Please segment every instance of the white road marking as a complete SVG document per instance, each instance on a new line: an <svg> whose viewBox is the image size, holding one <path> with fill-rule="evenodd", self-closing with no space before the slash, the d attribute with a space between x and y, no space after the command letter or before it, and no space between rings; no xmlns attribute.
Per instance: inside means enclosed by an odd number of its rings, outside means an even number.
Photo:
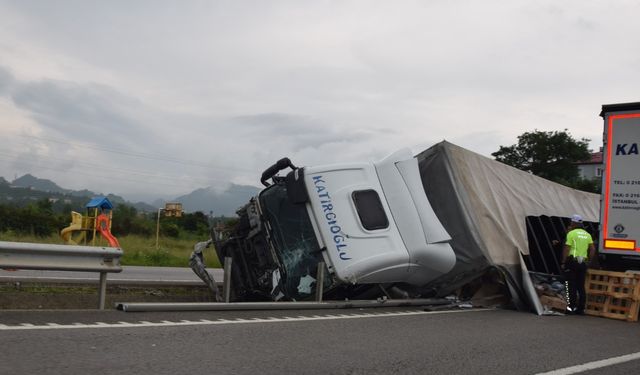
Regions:
<svg viewBox="0 0 640 375"><path fill-rule="evenodd" d="M474 310L438 311L432 312L423 311L366 313L357 315L344 315L340 316L328 315L322 316L318 315L310 316L286 317L278 318L274 317L233 320L219 319L215 321L204 320L196 321L180 321L176 322L166 321L157 322L141 321L138 323L116 322L118 323L103 323L103 322L83 324L82 323L62 324L56 326L46 325L35 325L28 323L22 323L19 325L0 325L0 331L33 330L74 329L91 328L96 329L113 328L159 327L193 326L212 325L228 325L235 324L268 323L293 322L308 321L335 320L372 318L398 316L433 315L477 312L484 311L489 311L494 309L476 309Z"/></svg>
<svg viewBox="0 0 640 375"><path fill-rule="evenodd" d="M629 354L597 361L590 362L583 364L564 368L542 373L536 374L537 375L569 375L614 365L623 363L635 360L640 360L640 351L635 353Z"/></svg>

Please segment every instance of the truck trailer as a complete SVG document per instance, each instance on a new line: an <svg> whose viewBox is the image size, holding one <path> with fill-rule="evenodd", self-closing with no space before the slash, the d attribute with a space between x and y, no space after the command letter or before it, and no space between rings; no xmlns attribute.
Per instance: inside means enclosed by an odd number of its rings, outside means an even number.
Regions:
<svg viewBox="0 0 640 375"><path fill-rule="evenodd" d="M612 269L640 269L640 111L640 102L603 105L601 115L604 119L604 142L603 153L604 169L602 185L601 218L599 252L606 266Z"/></svg>
<svg viewBox="0 0 640 375"><path fill-rule="evenodd" d="M238 221L227 230L212 229L211 238L220 261L228 257L233 259L231 277L232 300L241 301L274 300L310 300L315 295L318 267L324 267L323 291L326 298L368 298L396 293L407 297L424 285L451 270L457 261L450 243L451 238L436 216L426 195L416 159L408 149L403 149L378 162L296 167L285 157L264 171L260 179L265 188L237 211ZM192 261L192 268L211 286L205 274ZM202 245L198 254L202 260Z"/></svg>

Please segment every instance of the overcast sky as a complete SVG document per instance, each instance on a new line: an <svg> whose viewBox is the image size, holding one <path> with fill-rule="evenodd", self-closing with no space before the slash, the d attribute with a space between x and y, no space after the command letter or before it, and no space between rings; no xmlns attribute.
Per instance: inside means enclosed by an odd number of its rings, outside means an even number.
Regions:
<svg viewBox="0 0 640 375"><path fill-rule="evenodd" d="M601 104L640 101L640 3L636 1L317 1L0 1L0 174L9 180L26 173L53 180L63 187L121 194L130 199L176 196L206 186L221 188L230 183L258 185L261 171L285 155L298 165L376 160L404 146L416 153L444 139L489 157L501 145L511 145L524 130L568 130L575 138L590 137L592 149L602 144L602 122L598 115Z"/></svg>

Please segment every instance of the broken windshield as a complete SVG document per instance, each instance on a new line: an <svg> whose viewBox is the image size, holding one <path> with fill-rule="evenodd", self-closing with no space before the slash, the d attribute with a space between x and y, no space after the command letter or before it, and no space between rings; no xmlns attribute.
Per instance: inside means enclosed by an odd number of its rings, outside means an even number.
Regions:
<svg viewBox="0 0 640 375"><path fill-rule="evenodd" d="M259 197L262 210L266 220L271 224L271 236L284 269L283 281L282 286L286 295L295 299L303 299L315 293L315 281L317 265L322 258L318 244L305 204L293 204L288 198L285 186L280 184L275 184L263 191Z"/></svg>

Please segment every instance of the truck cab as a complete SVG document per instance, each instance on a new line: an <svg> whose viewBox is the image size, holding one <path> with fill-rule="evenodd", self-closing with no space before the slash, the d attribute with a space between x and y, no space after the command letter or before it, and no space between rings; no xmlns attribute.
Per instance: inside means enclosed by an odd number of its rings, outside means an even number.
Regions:
<svg viewBox="0 0 640 375"><path fill-rule="evenodd" d="M318 264L325 264L327 277L324 286L327 294L342 297L353 297L353 290L362 291L372 286L405 284L415 286L421 286L451 270L455 263L455 255L449 243L450 238L433 211L423 188L417 162L408 149L399 151L376 163L353 163L297 168L287 159L282 159L264 172L261 179L266 188L238 212L240 220L225 238L218 233L212 234L219 257L232 256L233 260L232 288L237 299L275 299L301 300L310 298L315 292L315 280ZM278 176L278 171L291 169L286 176Z"/></svg>

